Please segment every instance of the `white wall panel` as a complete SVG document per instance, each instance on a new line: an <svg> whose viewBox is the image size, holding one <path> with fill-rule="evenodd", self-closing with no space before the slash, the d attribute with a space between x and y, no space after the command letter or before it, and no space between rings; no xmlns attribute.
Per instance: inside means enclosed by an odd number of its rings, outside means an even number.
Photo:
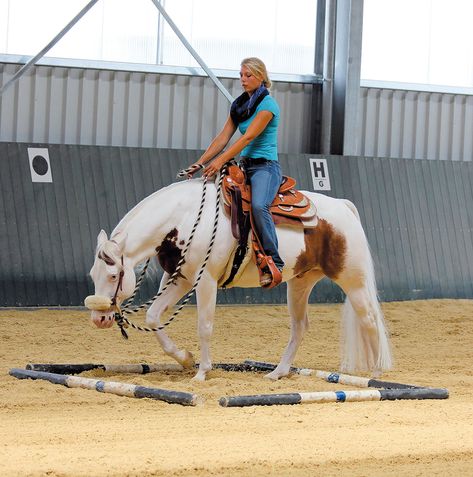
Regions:
<svg viewBox="0 0 473 477"><path fill-rule="evenodd" d="M229 103L208 78L200 76L179 75L46 66L36 66L5 92L0 98L0 141L11 142L24 142L190 149L204 149L223 125L229 112ZM308 151L311 132L310 117L312 101L312 84L273 82L273 94L280 104L283 111L280 132L280 152L303 153ZM0 85L4 84L20 69L19 65L2 63L0 67ZM222 78L222 82L234 97L242 93L238 79Z"/></svg>
<svg viewBox="0 0 473 477"><path fill-rule="evenodd" d="M465 94L458 94L362 87L360 91L359 117L360 133L358 154L363 156L449 160L458 161L473 161L473 96Z"/></svg>

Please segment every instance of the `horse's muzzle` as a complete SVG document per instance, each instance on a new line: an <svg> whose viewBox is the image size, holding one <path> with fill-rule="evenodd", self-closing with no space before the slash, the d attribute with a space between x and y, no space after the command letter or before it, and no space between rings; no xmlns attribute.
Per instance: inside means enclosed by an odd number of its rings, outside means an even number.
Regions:
<svg viewBox="0 0 473 477"><path fill-rule="evenodd" d="M99 328L109 328L113 326L116 311L114 306L112 306L112 301L110 298L97 295L92 295L85 298L84 304L87 308L91 310L91 319L94 324Z"/></svg>
<svg viewBox="0 0 473 477"><path fill-rule="evenodd" d="M99 328L109 328L113 326L115 316L115 312L114 311L106 312L96 311L92 311L91 314L91 321Z"/></svg>

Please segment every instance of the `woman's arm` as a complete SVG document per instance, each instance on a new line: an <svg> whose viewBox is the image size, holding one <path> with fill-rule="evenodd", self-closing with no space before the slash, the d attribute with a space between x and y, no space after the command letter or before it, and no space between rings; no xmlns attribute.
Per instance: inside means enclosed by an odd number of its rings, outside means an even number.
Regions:
<svg viewBox="0 0 473 477"><path fill-rule="evenodd" d="M249 126L244 135L242 136L216 159L204 169L203 176L211 176L217 173L225 163L240 153L246 146L263 132L273 117L273 114L269 111L259 111ZM222 147L216 154L224 149ZM201 158L201 159L206 155L207 151ZM208 150L212 147L212 143ZM237 129L233 126L235 131Z"/></svg>
<svg viewBox="0 0 473 477"><path fill-rule="evenodd" d="M205 165L208 162L221 152L226 146L237 129L232 120L230 116L228 116L223 128L217 136L216 136L207 149L197 162L199 164Z"/></svg>
<svg viewBox="0 0 473 477"><path fill-rule="evenodd" d="M188 177L190 178L198 171L203 168L206 163L210 161L222 151L228 143L233 135L237 129L232 120L230 116L228 116L223 128L218 135L214 138L209 146L199 159L193 164L189 168Z"/></svg>

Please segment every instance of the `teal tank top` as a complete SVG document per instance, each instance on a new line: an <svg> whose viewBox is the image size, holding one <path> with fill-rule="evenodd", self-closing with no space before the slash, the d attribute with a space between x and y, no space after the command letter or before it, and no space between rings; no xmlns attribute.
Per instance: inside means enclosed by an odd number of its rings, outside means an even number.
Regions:
<svg viewBox="0 0 473 477"><path fill-rule="evenodd" d="M278 105L274 98L268 95L261 102L257 107L254 114L249 118L239 124L239 131L244 134L255 117L260 111L268 111L272 113L273 117L266 127L257 138L252 141L242 150L240 156L248 158L265 158L265 159L277 161L278 159L277 137L280 114L280 110Z"/></svg>

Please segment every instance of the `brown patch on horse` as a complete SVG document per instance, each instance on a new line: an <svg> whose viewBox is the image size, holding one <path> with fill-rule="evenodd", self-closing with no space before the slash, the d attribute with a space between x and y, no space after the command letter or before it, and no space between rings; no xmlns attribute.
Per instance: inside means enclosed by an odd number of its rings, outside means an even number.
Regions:
<svg viewBox="0 0 473 477"><path fill-rule="evenodd" d="M310 270L316 268L320 268L326 276L332 279L336 279L344 267L346 255L346 240L343 235L334 230L333 226L323 219L320 219L316 228L312 228L304 229L305 250L298 256L294 270L295 275L301 275Z"/></svg>
<svg viewBox="0 0 473 477"><path fill-rule="evenodd" d="M161 244L161 245L156 248L158 260L161 266L168 274L172 275L175 271L179 262L182 257L182 250L177 246L178 236L178 232L176 228L174 228L166 235ZM185 278L179 271L178 276L179 277ZM185 259L182 264L183 265L185 263Z"/></svg>

